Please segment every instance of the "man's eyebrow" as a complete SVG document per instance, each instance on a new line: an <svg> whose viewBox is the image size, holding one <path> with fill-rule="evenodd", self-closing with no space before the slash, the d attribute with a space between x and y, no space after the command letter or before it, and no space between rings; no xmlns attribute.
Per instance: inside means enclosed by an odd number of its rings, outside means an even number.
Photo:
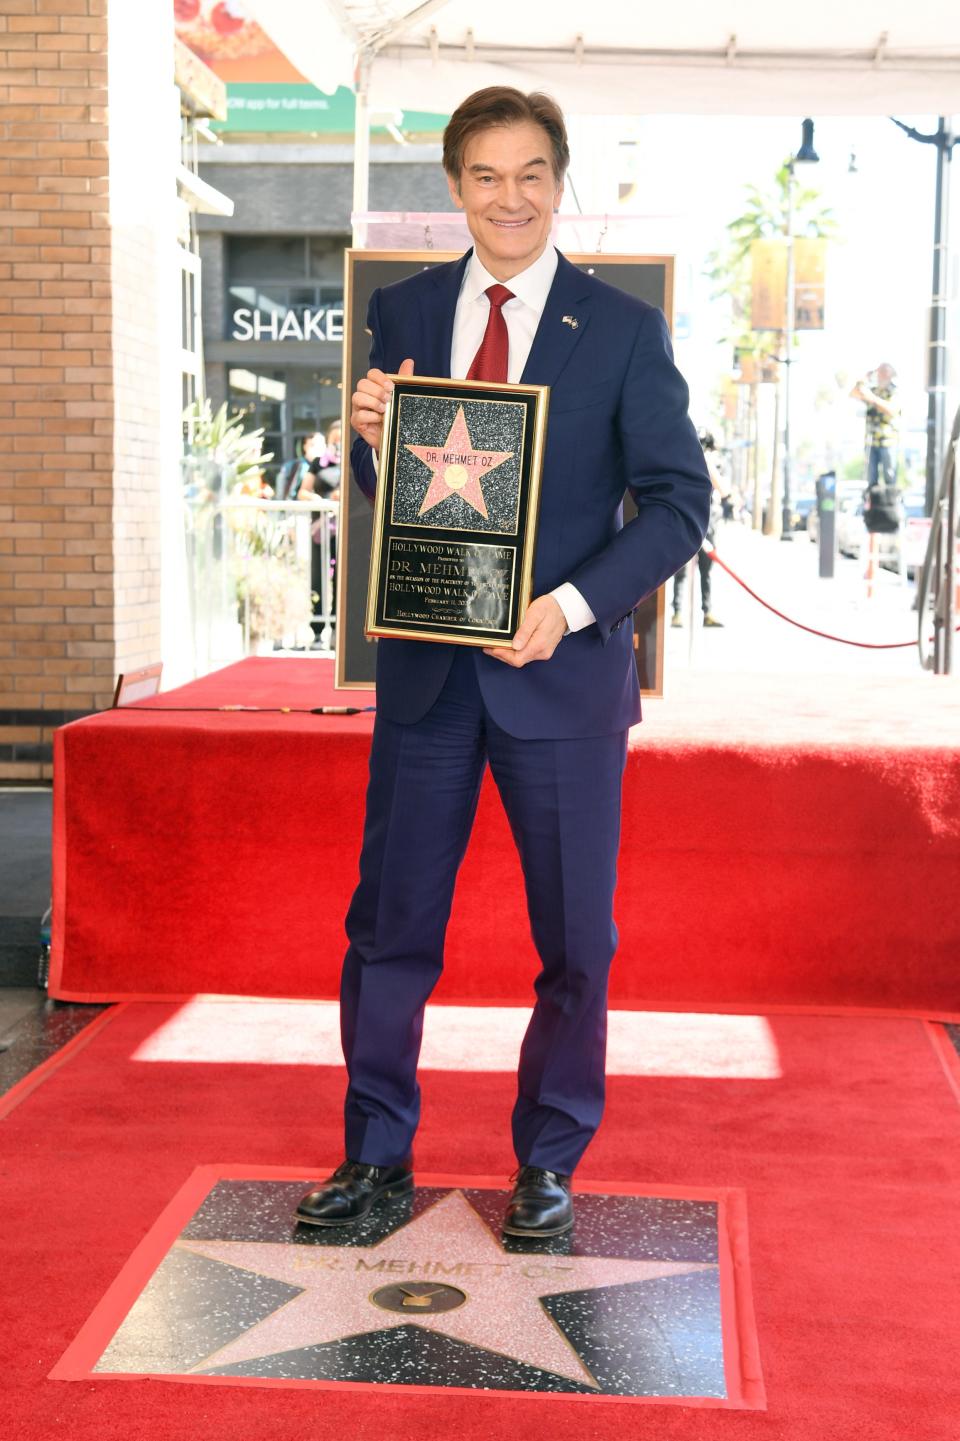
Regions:
<svg viewBox="0 0 960 1441"><path fill-rule="evenodd" d="M495 172L495 167L485 163L476 163L467 167L469 173ZM543 157L538 157L524 163L520 168L527 169L537 166L546 166L548 162Z"/></svg>

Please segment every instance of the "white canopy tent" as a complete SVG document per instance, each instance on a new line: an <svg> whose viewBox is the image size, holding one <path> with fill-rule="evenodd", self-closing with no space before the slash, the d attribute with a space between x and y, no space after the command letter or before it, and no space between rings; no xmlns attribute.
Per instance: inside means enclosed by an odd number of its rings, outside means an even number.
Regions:
<svg viewBox="0 0 960 1441"><path fill-rule="evenodd" d="M246 0L261 26L315 86L330 94L340 85L353 86L357 95L354 211L366 211L370 113L411 109L449 112L472 90L496 83L549 90L569 114L722 113L746 115L952 114L960 110L960 8L938 0L873 0L804 0L803 4L773 6L769 0L678 0L665 7L619 0L534 0L482 0L428 0L411 6L410 0Z"/></svg>
<svg viewBox="0 0 960 1441"><path fill-rule="evenodd" d="M384 121L403 109L449 113L470 92L495 83L549 91L568 115L715 114L770 116L931 115L950 117L960 111L960 6L941 0L809 0L779 7L768 0L679 0L657 8L641 0L539 0L420 0L245 0L261 26L313 84L326 93L351 85L356 95L353 208L355 221L368 211L371 114ZM929 394L928 500L933 498L944 426L945 336L946 182L953 145L949 125L938 131L938 187Z"/></svg>

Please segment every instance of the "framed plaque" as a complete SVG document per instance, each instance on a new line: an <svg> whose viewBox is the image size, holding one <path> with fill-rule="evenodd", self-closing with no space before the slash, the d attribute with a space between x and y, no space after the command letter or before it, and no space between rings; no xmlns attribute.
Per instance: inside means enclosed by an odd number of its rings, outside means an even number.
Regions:
<svg viewBox="0 0 960 1441"><path fill-rule="evenodd" d="M370 635L479 646L508 645L531 599L543 451L549 387L392 375L394 388L385 410L374 513L365 632Z"/></svg>

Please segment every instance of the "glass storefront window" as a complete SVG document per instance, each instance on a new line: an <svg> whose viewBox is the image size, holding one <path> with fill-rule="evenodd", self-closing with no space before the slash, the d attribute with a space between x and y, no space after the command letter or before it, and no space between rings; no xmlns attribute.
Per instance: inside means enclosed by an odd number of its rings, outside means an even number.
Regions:
<svg viewBox="0 0 960 1441"><path fill-rule="evenodd" d="M228 373L228 398L230 412L243 413L248 429L264 428L263 451L272 453L272 460L264 466L265 477L270 481L284 459L284 416L287 388L283 371L259 373L243 368L231 368Z"/></svg>
<svg viewBox="0 0 960 1441"><path fill-rule="evenodd" d="M257 281L263 279L296 281L308 276L306 242L304 236L229 236L227 251L228 274L231 281Z"/></svg>
<svg viewBox="0 0 960 1441"><path fill-rule="evenodd" d="M345 237L308 237L308 274L314 278L342 289L344 263L343 254L345 247L351 243L350 238Z"/></svg>
<svg viewBox="0 0 960 1441"><path fill-rule="evenodd" d="M189 408L197 398L197 382L195 376L186 372L181 372L181 412Z"/></svg>
<svg viewBox="0 0 960 1441"><path fill-rule="evenodd" d="M329 236L228 236L227 262L229 282L313 280L342 289L344 249L351 243L347 235Z"/></svg>
<svg viewBox="0 0 960 1441"><path fill-rule="evenodd" d="M315 311L319 308L316 287L300 287L291 287L288 293L287 310L292 311L300 317L302 323L306 322L306 313Z"/></svg>
<svg viewBox="0 0 960 1441"><path fill-rule="evenodd" d="M197 349L195 330L195 318L196 312L195 293L196 278L190 270L181 267L181 348L185 351L192 352Z"/></svg>
<svg viewBox="0 0 960 1441"><path fill-rule="evenodd" d="M340 419L342 388L336 376L305 366L284 368L264 367L255 371L237 366L228 370L228 398L231 412L243 413L250 429L265 428L264 449L273 453L273 458L264 468L266 479L273 484L281 464L301 454L303 439L319 430L326 435L332 422Z"/></svg>
<svg viewBox="0 0 960 1441"><path fill-rule="evenodd" d="M331 378L308 368L289 371L289 383L293 431L299 437L321 430L325 431L330 419L331 404L325 402L339 403L340 390L333 386L335 394L332 398L330 394L331 387L324 383Z"/></svg>

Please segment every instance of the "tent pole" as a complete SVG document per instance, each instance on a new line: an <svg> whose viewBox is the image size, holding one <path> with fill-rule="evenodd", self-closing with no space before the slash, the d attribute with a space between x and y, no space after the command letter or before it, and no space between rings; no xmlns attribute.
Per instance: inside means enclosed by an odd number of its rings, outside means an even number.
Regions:
<svg viewBox="0 0 960 1441"><path fill-rule="evenodd" d="M793 540L792 523L792 500L791 483L792 479L791 430L791 383L794 341L795 311L796 302L794 230L794 194L795 180L794 157L787 161L786 274L783 416L783 445L781 501L782 509L780 540Z"/></svg>
<svg viewBox="0 0 960 1441"><path fill-rule="evenodd" d="M366 237L366 226L358 217L368 214L369 206L370 128L369 90L372 55L367 49L359 51L355 85L355 110L352 239L353 246L362 248Z"/></svg>
<svg viewBox="0 0 960 1441"><path fill-rule="evenodd" d="M948 232L950 164L954 141L947 117L939 116L935 142L937 149L932 290L928 362L928 416L927 423L926 512L931 515L943 456L946 427L946 322L949 244Z"/></svg>
<svg viewBox="0 0 960 1441"><path fill-rule="evenodd" d="M946 425L946 318L948 263L948 228L950 164L954 147L960 142L960 136L954 135L949 117L939 116L937 132L926 135L892 116L892 122L912 140L937 146L937 154L932 287L928 356L928 405L926 473L926 514L932 514L943 456Z"/></svg>

